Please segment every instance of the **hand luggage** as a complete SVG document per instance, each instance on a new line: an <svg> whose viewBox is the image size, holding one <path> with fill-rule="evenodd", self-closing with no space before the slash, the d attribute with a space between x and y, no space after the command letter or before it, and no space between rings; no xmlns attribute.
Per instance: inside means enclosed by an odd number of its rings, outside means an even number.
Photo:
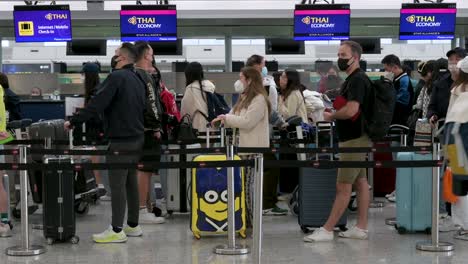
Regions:
<svg viewBox="0 0 468 264"><path fill-rule="evenodd" d="M186 213L190 207L188 200L189 188L191 180L191 173L190 169L165 169L160 171L161 177L167 177L165 189L166 191L166 205L168 214L172 214L174 212L179 212ZM168 162L179 162L179 160L185 160L183 161L192 160L197 155L193 154L190 154L188 155L167 155L161 156ZM193 144L191 145L182 145L183 148L201 148L201 144ZM181 147L178 145L169 145L168 148L171 149L177 149Z"/></svg>
<svg viewBox="0 0 468 264"><path fill-rule="evenodd" d="M200 239L202 235L215 234L225 234L228 228L227 197L227 168L192 168L191 223L191 230L196 238ZM246 236L246 215L245 196L244 181L245 181L243 168L234 168L235 214L235 229L244 239ZM226 155L201 155L196 157L193 161L226 161ZM240 160L240 157L234 156L234 160Z"/></svg>
<svg viewBox="0 0 468 264"><path fill-rule="evenodd" d="M61 242L65 242L69 241L75 244L79 242L79 238L75 235L76 227L74 205L75 201L74 182L74 172L70 170L49 170L44 172L43 177L43 232L48 244L50 245L57 241ZM44 156L44 164L65 163L73 163L72 157L64 156Z"/></svg>
<svg viewBox="0 0 468 264"><path fill-rule="evenodd" d="M75 201L75 212L80 215L87 214L89 210L90 204L97 202L97 185L94 173L92 170L80 170L78 171L74 171L74 179ZM80 163L91 163L91 160L87 158L82 158L78 159L74 159Z"/></svg>
<svg viewBox="0 0 468 264"><path fill-rule="evenodd" d="M401 235L402 233L424 231L430 233L432 224L431 220L432 204L432 168L397 168L396 191L397 223L395 227ZM432 154L406 153L399 153L397 156L397 160L401 161L406 160L432 160Z"/></svg>
<svg viewBox="0 0 468 264"><path fill-rule="evenodd" d="M298 221L302 231L307 233L309 227L317 228L323 226L327 220L331 211L336 195L336 187L337 169L326 169L304 168L300 168L298 191L297 195L298 203ZM323 146L319 139L326 139L330 142L330 146L333 146L333 124L330 123L318 122L316 132L316 145ZM346 230L347 218L346 210L337 225L342 231ZM327 155L316 155L314 159L324 159L333 160L333 154Z"/></svg>

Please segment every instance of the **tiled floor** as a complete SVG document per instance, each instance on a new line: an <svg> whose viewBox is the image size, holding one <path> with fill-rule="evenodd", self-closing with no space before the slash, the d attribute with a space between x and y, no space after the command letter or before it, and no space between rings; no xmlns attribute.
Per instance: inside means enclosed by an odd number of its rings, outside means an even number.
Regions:
<svg viewBox="0 0 468 264"><path fill-rule="evenodd" d="M228 257L214 255L212 251L214 246L225 243L226 238L203 238L199 241L194 239L189 229L189 215L177 215L172 217L163 225L144 225L145 236L141 238L130 238L126 244L117 244L101 245L95 244L90 240L91 234L102 231L108 224L110 213L110 203L101 203L90 211L89 215L78 218L77 233L81 239L78 245L62 244L47 246L48 252L43 255L35 257L9 257L4 254L4 249L10 246L19 244L19 222L15 227L15 235L11 238L0 238L0 264L7 263L42 263L46 264L63 263L135 263L165 263L176 264L181 263L202 264L206 263L215 264L254 263L252 255ZM395 209L391 204L383 209L371 209L370 216L370 241L359 241L339 239L330 243L308 244L302 242L303 235L294 216L264 218L264 239L262 263L312 263L380 264L441 263L466 264L468 259L467 242L452 239L452 234L442 234L443 240L455 243L456 249L452 254L440 253L424 253L416 250L415 245L417 241L429 239L428 235L398 235L394 228L384 225L384 219L394 215ZM32 242L38 244L45 244L41 231L32 230ZM33 223L41 219L38 214L30 218ZM239 241L243 244L251 245L251 239ZM349 222L353 223L353 215Z"/></svg>

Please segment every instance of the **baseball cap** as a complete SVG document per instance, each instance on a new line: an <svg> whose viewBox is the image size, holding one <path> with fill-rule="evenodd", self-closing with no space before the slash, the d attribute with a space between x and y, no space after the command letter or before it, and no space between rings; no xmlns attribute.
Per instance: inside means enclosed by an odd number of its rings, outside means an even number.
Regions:
<svg viewBox="0 0 468 264"><path fill-rule="evenodd" d="M99 73L100 69L99 71L99 66L97 64L93 63L88 63L84 64L82 69L82 73Z"/></svg>
<svg viewBox="0 0 468 264"><path fill-rule="evenodd" d="M455 54L459 57L461 58L465 58L467 55L467 53L465 49L458 47L455 48L447 52L447 57L449 57Z"/></svg>
<svg viewBox="0 0 468 264"><path fill-rule="evenodd" d="M457 68L461 69L459 70L465 73L468 73L468 58L464 58L464 59L458 62L457 67Z"/></svg>

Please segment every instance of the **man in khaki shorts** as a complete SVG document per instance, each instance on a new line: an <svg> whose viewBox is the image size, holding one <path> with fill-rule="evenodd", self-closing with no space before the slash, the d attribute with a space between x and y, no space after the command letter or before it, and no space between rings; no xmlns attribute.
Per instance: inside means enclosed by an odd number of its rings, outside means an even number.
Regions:
<svg viewBox="0 0 468 264"><path fill-rule="evenodd" d="M325 121L331 121L336 120L336 128L339 139L339 147L369 147L371 142L365 132L365 113L369 113L371 105L371 91L372 87L370 82L364 71L360 69L359 64L362 53L362 48L358 43L350 41L346 41L341 44L338 54L338 65L341 71L345 71L348 76L341 88L340 95L335 99L334 107L337 111L334 113L325 112L324 117ZM304 242L311 242L332 241L334 238L333 230L349 204L353 186L358 194L358 218L357 225L344 232L339 233L339 237L357 239L368 239L367 223L368 211L370 197L366 172L366 168L345 168L338 169L336 198L333 205L330 215L324 226L314 231L311 235L304 237ZM366 153L340 153L340 161L366 161Z"/></svg>

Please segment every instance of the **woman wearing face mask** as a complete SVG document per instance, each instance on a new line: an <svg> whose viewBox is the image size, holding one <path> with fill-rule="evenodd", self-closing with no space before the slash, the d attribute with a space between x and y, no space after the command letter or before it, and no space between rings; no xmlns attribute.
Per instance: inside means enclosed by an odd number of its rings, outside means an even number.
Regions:
<svg viewBox="0 0 468 264"><path fill-rule="evenodd" d="M215 93L215 85L211 82L205 79L202 65L198 62L192 62L187 67L185 71L186 83L186 87L184 95L181 102L181 116L189 115L192 119L192 126L200 132L206 131L207 123L208 122L206 118L208 114L206 93Z"/></svg>
<svg viewBox="0 0 468 264"><path fill-rule="evenodd" d="M260 147L262 148L270 146L269 135L269 117L271 110L271 105L263 85L262 77L258 70L252 67L247 67L242 69L240 76L240 80L245 88L239 99L229 114L219 116L211 122L214 124L218 121L223 122L226 127L237 129L239 134L239 147ZM247 168L245 189L247 209L247 227L251 226L252 220L252 200L253 170Z"/></svg>
<svg viewBox="0 0 468 264"><path fill-rule="evenodd" d="M265 60L263 56L257 55L255 54L248 58L246 63L246 67L252 67L261 73L263 80L263 85L266 91L270 101L273 111L276 111L277 107L277 102L278 98L277 87L275 81L273 77L268 75L268 70L265 64ZM236 92L241 93L243 92L243 86L239 79L235 84L235 88Z"/></svg>
<svg viewBox="0 0 468 264"><path fill-rule="evenodd" d="M281 95L278 100L278 110L285 120L293 116L297 116L301 117L303 122L306 123L308 122L306 106L305 103L304 98L301 92L301 86L300 77L299 73L295 70L285 70L281 76L280 81Z"/></svg>

